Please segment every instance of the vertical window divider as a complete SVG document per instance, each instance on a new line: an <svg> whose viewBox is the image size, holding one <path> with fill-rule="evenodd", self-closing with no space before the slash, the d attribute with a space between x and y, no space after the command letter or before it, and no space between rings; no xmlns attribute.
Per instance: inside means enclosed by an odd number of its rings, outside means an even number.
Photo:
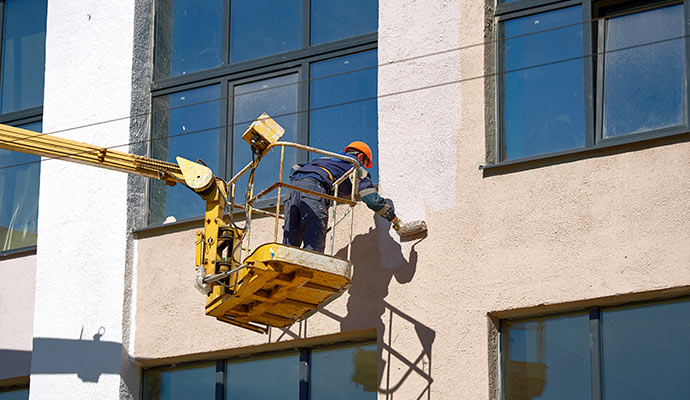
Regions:
<svg viewBox="0 0 690 400"><path fill-rule="evenodd" d="M234 138L233 134L234 126L234 89L235 85L229 81L225 80L222 84L225 88L227 94L226 101L224 102L227 113L225 124L226 141L227 147L223 148L227 153L225 158L226 163L225 179L232 177L235 172L233 169L234 157Z"/></svg>
<svg viewBox="0 0 690 400"><path fill-rule="evenodd" d="M685 83L685 127L690 129L690 66L686 60L690 60L690 40L687 35L690 35L690 4L687 0L683 2L683 10L685 13Z"/></svg>
<svg viewBox="0 0 690 400"><path fill-rule="evenodd" d="M506 378L507 374L505 370L506 368L505 333L503 320L499 320L498 331L499 363L498 374L498 378L500 385L499 393L496 399L506 400L507 392L506 387L507 383Z"/></svg>
<svg viewBox="0 0 690 400"><path fill-rule="evenodd" d="M222 38L222 53L221 66L230 64L230 33L231 13L231 9L230 4L231 0L223 0L223 14L222 31L223 29Z"/></svg>
<svg viewBox="0 0 690 400"><path fill-rule="evenodd" d="M602 379L601 344L601 329L600 308L596 307L589 310L590 348L591 378L592 400L602 400L603 396Z"/></svg>
<svg viewBox="0 0 690 400"><path fill-rule="evenodd" d="M225 360L216 360L215 387L215 400L224 400L225 386L224 388L225 382L225 364L226 366Z"/></svg>
<svg viewBox="0 0 690 400"><path fill-rule="evenodd" d="M221 177L227 178L229 171L232 171L232 164L228 164L228 138L230 126L229 127L230 110L227 104L229 103L229 86L227 82L223 81L219 84L221 85L220 92L221 99L219 100L220 114L220 120L221 126L219 134L219 164L218 162L219 169L216 173Z"/></svg>
<svg viewBox="0 0 690 400"><path fill-rule="evenodd" d="M300 350L300 370L299 393L299 400L309 400L309 387L311 371L310 362L310 350L306 348Z"/></svg>
<svg viewBox="0 0 690 400"><path fill-rule="evenodd" d="M297 142L300 143L309 144L310 116L310 101L311 87L310 83L311 75L311 66L308 60L301 63L300 71L298 75L298 103L297 108L298 112L297 127ZM297 150L297 162L300 163L308 162L309 157L307 152L302 150Z"/></svg>
<svg viewBox="0 0 690 400"><path fill-rule="evenodd" d="M604 75L606 52L605 44L606 26L606 20L602 18L597 21L597 46L596 51L597 55L596 90L596 102L595 119L596 123L595 132L596 136L594 141L595 145L603 139L604 88Z"/></svg>
<svg viewBox="0 0 690 400"><path fill-rule="evenodd" d="M5 14L4 10L5 2L4 0L0 2L0 66L4 58L4 40L1 39L4 35L4 30ZM2 71L0 68L0 82L1 84L2 75ZM2 99L0 96L0 103Z"/></svg>
<svg viewBox="0 0 690 400"><path fill-rule="evenodd" d="M495 152L498 163L505 160L504 141L505 128L504 117L504 109L503 90L502 90L504 82L504 58L503 53L505 45L505 32L503 24L496 22L496 26L498 27L496 34L497 39L495 43L496 75L495 79L496 85L496 91L495 105L497 117L496 118L496 130Z"/></svg>
<svg viewBox="0 0 690 400"><path fill-rule="evenodd" d="M308 48L311 44L311 0L302 0L302 8L303 26L302 33L303 37L302 44L303 48Z"/></svg>
<svg viewBox="0 0 690 400"><path fill-rule="evenodd" d="M585 118L585 146L590 147L596 143L595 136L596 126L594 121L596 98L596 93L592 83L596 72L596 62L597 58L594 54L594 49L592 43L593 30L592 9L591 0L586 0L583 4L583 24L582 28L583 34L583 54L585 55L584 64L584 69Z"/></svg>

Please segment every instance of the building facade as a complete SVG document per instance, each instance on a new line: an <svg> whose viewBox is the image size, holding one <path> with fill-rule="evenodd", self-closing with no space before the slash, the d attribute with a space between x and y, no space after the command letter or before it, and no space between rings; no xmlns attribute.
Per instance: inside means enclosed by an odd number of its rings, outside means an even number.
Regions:
<svg viewBox="0 0 690 400"><path fill-rule="evenodd" d="M165 160L200 158L222 178L229 178L251 159L240 134L259 113L268 112L286 129L285 139L335 151L354 140L367 140L376 154L371 175L403 220L425 219L429 235L402 242L388 224L361 205L354 208L353 283L346 293L309 318L263 336L204 316L204 297L193 287L195 235L202 223L203 202L193 194L139 177L55 160L0 151L0 400L69 398L104 399L256 398L261 399L687 399L690 394L690 100L690 1L513 0L509 1L147 0L99 1L3 0L1 4L3 38L0 71L0 123ZM272 240L273 220L256 219L253 243ZM269 185L279 161L267 157L257 178L259 188ZM307 154L286 152L287 165L307 160ZM345 255L345 235L334 242L335 254ZM260 206L275 207L275 197Z"/></svg>

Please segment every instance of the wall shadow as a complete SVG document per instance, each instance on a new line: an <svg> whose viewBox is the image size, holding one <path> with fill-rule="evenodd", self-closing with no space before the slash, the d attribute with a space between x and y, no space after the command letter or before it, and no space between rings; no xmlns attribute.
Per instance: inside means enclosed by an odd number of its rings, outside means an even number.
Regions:
<svg viewBox="0 0 690 400"><path fill-rule="evenodd" d="M83 382L97 382L101 374L120 374L120 364L122 352L122 343L102 341L98 332L91 340L79 340L52 338L33 338L33 351L17 351L0 349L0 364L5 364L5 360L20 359L30 365L30 374L76 374Z"/></svg>
<svg viewBox="0 0 690 400"><path fill-rule="evenodd" d="M405 258L400 244L390 236L390 223L379 217L374 217L375 227L366 234L356 236L353 241L351 260L353 264L352 282L348 292L347 314L343 317L322 308L321 313L340 322L340 332L364 329L375 327L377 334L378 360L377 364L378 392L389 398L414 376L423 380L424 386L414 399L431 398L430 391L432 382L431 371L432 346L435 339L435 331L402 311L385 300L389 292L389 285L394 278L399 285L409 283L415 275L418 257L415 247L424 237L412 243L409 260ZM419 354L413 357L406 355L418 350L408 348L397 350L393 344L393 337L403 332L408 332L413 328L419 342ZM347 248L340 249L336 256L346 258ZM396 367L395 378L390 377L393 363ZM399 365L403 365L406 370L400 375ZM390 327L386 333L386 326Z"/></svg>

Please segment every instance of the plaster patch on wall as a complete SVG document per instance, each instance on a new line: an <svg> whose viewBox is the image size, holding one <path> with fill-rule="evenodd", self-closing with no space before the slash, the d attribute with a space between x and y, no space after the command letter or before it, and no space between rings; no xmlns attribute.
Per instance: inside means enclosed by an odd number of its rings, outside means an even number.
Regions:
<svg viewBox="0 0 690 400"><path fill-rule="evenodd" d="M397 213L403 220L425 219L427 211L438 212L455 206L457 134L461 124L460 66L457 51L428 56L428 54L458 47L460 6L458 1L435 2L413 1L404 3L389 1L380 1L379 22L379 58L378 83L379 141L381 181L381 193L395 202Z"/></svg>

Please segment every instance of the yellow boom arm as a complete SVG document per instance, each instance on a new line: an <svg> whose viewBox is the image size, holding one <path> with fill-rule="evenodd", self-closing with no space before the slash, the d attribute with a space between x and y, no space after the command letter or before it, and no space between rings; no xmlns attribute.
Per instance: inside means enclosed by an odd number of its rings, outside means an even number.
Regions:
<svg viewBox="0 0 690 400"><path fill-rule="evenodd" d="M228 271L233 266L231 261L225 261L221 251L234 244L241 233L222 219L227 200L228 189L224 181L216 177L209 168L201 164L177 157L178 164L167 162L58 137L0 124L0 148L25 153L119 171L165 181L169 185L181 184L190 188L206 201L206 209L204 221L204 229L200 236L202 243L197 243L197 265L205 267L205 275L211 276ZM212 302L225 293L224 288L216 284L210 284L207 302Z"/></svg>
<svg viewBox="0 0 690 400"><path fill-rule="evenodd" d="M180 167L176 164L118 151L45 134L35 132L11 126L0 124L0 148L25 153L64 160L124 172L162 180L171 185L178 183L186 184Z"/></svg>

